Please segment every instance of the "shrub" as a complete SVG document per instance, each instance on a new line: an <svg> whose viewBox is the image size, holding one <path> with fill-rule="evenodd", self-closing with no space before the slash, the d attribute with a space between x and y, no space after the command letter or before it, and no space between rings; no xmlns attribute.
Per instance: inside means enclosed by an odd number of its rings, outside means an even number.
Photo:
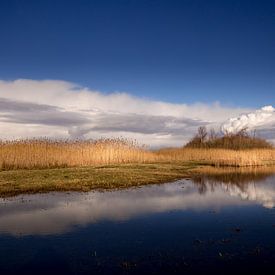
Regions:
<svg viewBox="0 0 275 275"><path fill-rule="evenodd" d="M205 127L199 127L198 132L185 146L185 148L217 148L237 150L252 149L260 149L262 148L269 149L273 148L272 144L263 139L258 137L250 135L247 131L247 129L243 129L236 133L229 133L222 136L218 136L213 129L208 133Z"/></svg>

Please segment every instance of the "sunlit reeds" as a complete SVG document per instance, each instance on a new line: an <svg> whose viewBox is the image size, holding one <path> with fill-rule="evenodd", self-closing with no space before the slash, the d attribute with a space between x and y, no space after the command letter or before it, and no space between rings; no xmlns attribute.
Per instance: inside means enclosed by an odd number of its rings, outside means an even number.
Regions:
<svg viewBox="0 0 275 275"><path fill-rule="evenodd" d="M102 139L95 141L91 140L85 141L66 141L58 140L56 141L44 139L32 140L5 141L0 142L0 167L4 170L26 168L26 169L39 168L64 167L85 166L101 164L135 163L141 163L154 160L154 154L143 147L138 146L136 142L123 139Z"/></svg>
<svg viewBox="0 0 275 275"><path fill-rule="evenodd" d="M218 149L207 149L177 148L172 149L163 149L158 151L157 154L159 154L160 159L174 161L193 161L198 162L202 164L207 164L215 166L232 166L237 167L266 165L275 164L275 149L260 149L240 150Z"/></svg>
<svg viewBox="0 0 275 275"><path fill-rule="evenodd" d="M111 164L130 163L176 162L195 162L217 166L255 166L271 164L275 164L275 149L261 149L241 150L190 148L178 148L164 149L156 151L151 151L142 146L140 146L135 142L124 139L102 139L95 141L91 140L85 141L72 141L37 139L29 140L5 141L0 141L0 169L4 170L19 169L24 169L66 167L82 167L86 166Z"/></svg>

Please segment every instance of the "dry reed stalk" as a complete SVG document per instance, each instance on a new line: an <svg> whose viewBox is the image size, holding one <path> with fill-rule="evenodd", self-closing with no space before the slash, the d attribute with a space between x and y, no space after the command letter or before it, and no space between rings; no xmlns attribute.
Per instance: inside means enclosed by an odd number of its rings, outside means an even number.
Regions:
<svg viewBox="0 0 275 275"><path fill-rule="evenodd" d="M155 152L150 151L134 142L124 139L102 139L95 141L56 141L44 139L31 139L33 140L0 141L0 169L31 169L38 168L67 167L84 166L127 163L174 162L179 161L185 162L192 161L218 166L255 166L275 163L275 149L228 150L229 149L203 149L179 148L163 149Z"/></svg>
<svg viewBox="0 0 275 275"><path fill-rule="evenodd" d="M174 161L194 161L208 164L216 166L233 166L237 167L248 166L257 166L271 164L275 164L275 149L260 149L240 150L218 149L194 149L184 148L180 149L174 148L176 149L164 149L157 152L163 159Z"/></svg>

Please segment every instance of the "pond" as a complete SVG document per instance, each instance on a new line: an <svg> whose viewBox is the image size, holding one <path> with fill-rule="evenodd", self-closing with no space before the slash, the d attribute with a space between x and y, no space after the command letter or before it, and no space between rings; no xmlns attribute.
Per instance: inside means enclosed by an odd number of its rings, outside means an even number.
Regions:
<svg viewBox="0 0 275 275"><path fill-rule="evenodd" d="M28 195L0 199L0 274L167 274L201 274L207 272L214 274L242 273L255 271L264 274L274 274L275 266L275 176L270 170L264 171L233 169L223 169L204 173L193 178L160 185L150 185L138 188L108 192L70 193L55 193Z"/></svg>

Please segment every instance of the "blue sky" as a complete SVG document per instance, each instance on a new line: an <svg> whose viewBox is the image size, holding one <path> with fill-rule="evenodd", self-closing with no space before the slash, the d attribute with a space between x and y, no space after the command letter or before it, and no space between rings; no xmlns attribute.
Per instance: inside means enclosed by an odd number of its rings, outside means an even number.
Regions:
<svg viewBox="0 0 275 275"><path fill-rule="evenodd" d="M0 139L11 139L35 137L64 138L95 138L123 137L136 140L140 143L156 147L167 146L181 146L195 134L199 126L213 128L218 132L236 132L242 129L257 130L257 134L275 143L275 88L275 0L180 0L76 0L0 0Z"/></svg>
<svg viewBox="0 0 275 275"><path fill-rule="evenodd" d="M275 72L275 1L270 0L230 1L208 1L184 0L180 1L142 0L90 1L86 0L72 1L27 0L23 1L1 0L0 5L0 80L12 80L22 78L37 80L49 79L64 80L107 93L122 91L139 97L175 103L190 103L198 102L209 103L217 101L224 105L254 108L274 104Z"/></svg>

